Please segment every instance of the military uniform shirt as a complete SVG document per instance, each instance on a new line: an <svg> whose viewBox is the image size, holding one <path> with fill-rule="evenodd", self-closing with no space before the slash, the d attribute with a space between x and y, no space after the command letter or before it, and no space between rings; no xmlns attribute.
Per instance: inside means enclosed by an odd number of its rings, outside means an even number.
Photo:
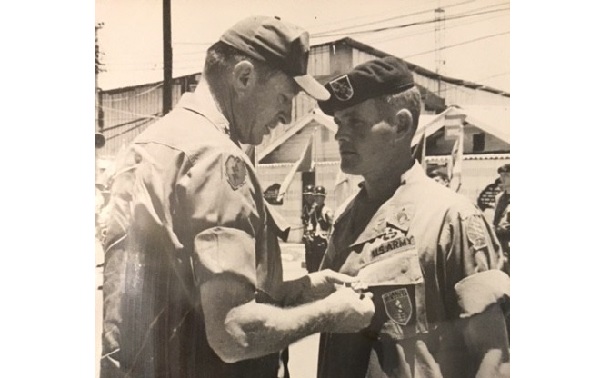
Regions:
<svg viewBox="0 0 600 378"><path fill-rule="evenodd" d="M276 377L279 362L277 354L231 364L224 363L209 346L204 327L204 316L200 298L200 286L216 275L236 275L255 287L257 301L276 303L282 300L278 291L282 281L282 267L277 235L282 235L267 207L252 164L239 146L229 138L227 122L208 93L187 93L171 113L145 130L121 156L113 186L111 216L106 226L104 244L106 256L105 261L103 353L101 363L103 377L203 377Z"/></svg>
<svg viewBox="0 0 600 378"><path fill-rule="evenodd" d="M467 378L475 375L485 349L464 336L460 318L466 311L456 293L454 286L469 275L502 267L503 257L493 233L481 214L468 200L426 177L421 166L416 162L403 176L401 185L383 205L377 206L368 203L363 189L348 203L335 222L333 231L321 268L328 268L357 277L368 286L373 295L376 311L371 325L361 332L352 334L322 334L320 343L318 378L444 377ZM502 349L507 347L503 338L500 342ZM363 209L361 214L357 214L357 209Z"/></svg>

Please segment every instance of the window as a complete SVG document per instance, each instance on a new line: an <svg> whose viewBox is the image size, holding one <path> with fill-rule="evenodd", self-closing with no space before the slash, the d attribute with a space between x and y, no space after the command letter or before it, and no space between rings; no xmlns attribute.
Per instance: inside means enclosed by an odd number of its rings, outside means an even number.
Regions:
<svg viewBox="0 0 600 378"><path fill-rule="evenodd" d="M475 133L477 134L473 134L473 152L476 153L480 152L484 152L485 148L485 134L483 133Z"/></svg>

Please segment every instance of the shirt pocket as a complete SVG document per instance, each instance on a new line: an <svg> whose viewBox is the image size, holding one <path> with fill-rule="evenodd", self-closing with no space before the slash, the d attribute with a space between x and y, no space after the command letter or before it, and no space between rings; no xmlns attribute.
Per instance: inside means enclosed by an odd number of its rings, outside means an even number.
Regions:
<svg viewBox="0 0 600 378"><path fill-rule="evenodd" d="M416 240L414 236L401 230L397 226L387 222L377 233L374 237L361 244L354 247L355 252L351 252L339 272L357 276L362 283L369 285L377 284L408 285L423 282L423 276L420 266Z"/></svg>
<svg viewBox="0 0 600 378"><path fill-rule="evenodd" d="M375 306L375 314L370 325L365 331L371 337L379 339L384 338L399 341L414 337L418 333L426 332L428 327L425 314L424 297L424 276L421 268L418 250L418 242L411 233L399 228L397 224L386 222L385 228L378 234L376 238L365 243L362 247L361 253L362 265L356 275L360 282L368 288L365 290L372 293Z"/></svg>

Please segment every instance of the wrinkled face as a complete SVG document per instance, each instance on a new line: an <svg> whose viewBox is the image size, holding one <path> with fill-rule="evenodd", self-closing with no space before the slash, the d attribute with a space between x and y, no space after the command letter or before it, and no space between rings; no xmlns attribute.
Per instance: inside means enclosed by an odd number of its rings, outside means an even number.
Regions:
<svg viewBox="0 0 600 378"><path fill-rule="evenodd" d="M347 174L364 175L377 170L384 171L389 168L391 160L395 159L394 142L397 136L396 127L387 123L377 106L374 99L369 99L357 105L335 112L335 123L339 126L335 137L338 144L341 157L341 170Z"/></svg>
<svg viewBox="0 0 600 378"><path fill-rule="evenodd" d="M269 77L266 81L262 82L258 80L255 82L248 95L244 97L240 111L236 116L236 122L239 126L239 138L241 143L257 145L261 143L264 136L279 124L284 123L286 124L291 122L292 101L299 89L293 78L281 72L277 72Z"/></svg>

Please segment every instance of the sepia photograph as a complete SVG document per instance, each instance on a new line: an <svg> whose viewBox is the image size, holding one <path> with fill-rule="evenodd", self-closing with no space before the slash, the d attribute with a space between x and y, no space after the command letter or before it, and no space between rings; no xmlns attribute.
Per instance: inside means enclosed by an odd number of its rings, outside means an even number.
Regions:
<svg viewBox="0 0 600 378"><path fill-rule="evenodd" d="M174 378L430 378L510 377L510 18L510 0L382 0L280 1L95 0L95 241L95 304L95 378Z"/></svg>

